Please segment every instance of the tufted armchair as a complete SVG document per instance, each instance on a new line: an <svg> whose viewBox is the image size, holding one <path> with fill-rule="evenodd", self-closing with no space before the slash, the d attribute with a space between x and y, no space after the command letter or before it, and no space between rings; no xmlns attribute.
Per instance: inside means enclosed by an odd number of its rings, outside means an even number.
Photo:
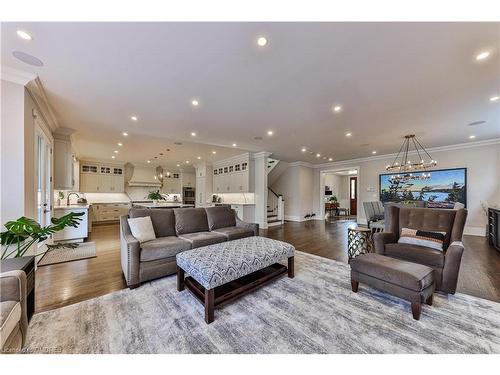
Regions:
<svg viewBox="0 0 500 375"><path fill-rule="evenodd" d="M374 234L375 252L383 255L429 266L435 270L436 289L448 293L454 294L456 290L460 265L464 248L462 242L462 237L467 215L467 209L452 210L440 209L399 207L392 205L385 208L385 232ZM446 233L442 251L418 245L398 243L402 227L427 231L438 231Z"/></svg>

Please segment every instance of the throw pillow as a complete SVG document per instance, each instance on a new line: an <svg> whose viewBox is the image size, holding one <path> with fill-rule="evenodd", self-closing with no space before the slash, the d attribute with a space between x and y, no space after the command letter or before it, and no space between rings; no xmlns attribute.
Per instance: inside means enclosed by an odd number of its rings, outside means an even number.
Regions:
<svg viewBox="0 0 500 375"><path fill-rule="evenodd" d="M152 240L156 238L154 230L150 216L144 216L146 217L128 218L128 222L132 235L141 243Z"/></svg>
<svg viewBox="0 0 500 375"><path fill-rule="evenodd" d="M398 243L412 244L431 248L442 251L443 249L443 245L446 233L444 232L425 231L406 228L402 228L400 237Z"/></svg>

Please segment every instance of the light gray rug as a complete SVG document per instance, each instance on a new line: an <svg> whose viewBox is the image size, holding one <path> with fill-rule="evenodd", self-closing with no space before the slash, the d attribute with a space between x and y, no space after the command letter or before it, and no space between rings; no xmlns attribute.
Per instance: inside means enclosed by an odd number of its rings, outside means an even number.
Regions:
<svg viewBox="0 0 500 375"><path fill-rule="evenodd" d="M500 353L500 304L461 294L450 296L436 295L433 307L424 306L420 322L413 320L408 303L361 285L357 294L351 292L348 265L297 251L296 256L296 277L291 279L284 277L222 308L215 311L215 321L208 326L204 321L203 308L188 291L177 292L175 275L145 284L134 290L124 290L73 305L35 315L30 324L27 343L28 351L75 353Z"/></svg>
<svg viewBox="0 0 500 375"><path fill-rule="evenodd" d="M73 248L67 247L58 248L51 250L47 251L37 265L42 266L72 261L96 257L96 247L94 242L86 242L82 243L79 243L77 247Z"/></svg>

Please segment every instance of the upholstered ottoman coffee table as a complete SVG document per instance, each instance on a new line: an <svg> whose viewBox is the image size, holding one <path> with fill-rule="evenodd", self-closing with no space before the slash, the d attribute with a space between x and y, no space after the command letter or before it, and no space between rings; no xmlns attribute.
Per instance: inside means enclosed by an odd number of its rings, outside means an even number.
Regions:
<svg viewBox="0 0 500 375"><path fill-rule="evenodd" d="M294 255L295 249L291 244L263 237L254 236L197 248L180 253L176 255L177 267L177 290L182 291L185 287L205 306L205 323L211 323L214 319L214 308L219 307L264 285L286 273L290 278L294 278ZM288 268L278 262L288 259Z"/></svg>
<svg viewBox="0 0 500 375"><path fill-rule="evenodd" d="M432 305L433 295L435 288L434 270L424 265L405 261L373 253L361 255L350 260L351 271L351 285L354 292L358 291L359 282L364 283L374 288L411 302L412 315L414 319L419 320L421 313L421 304L425 301L428 305Z"/></svg>

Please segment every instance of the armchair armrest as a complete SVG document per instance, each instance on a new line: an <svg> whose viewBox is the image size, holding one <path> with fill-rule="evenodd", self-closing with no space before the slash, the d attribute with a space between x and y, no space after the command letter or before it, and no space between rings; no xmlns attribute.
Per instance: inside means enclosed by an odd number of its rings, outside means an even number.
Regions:
<svg viewBox="0 0 500 375"><path fill-rule="evenodd" d="M120 239L121 265L128 287L136 287L140 282L139 274L140 260L140 249L141 251L140 243L136 238L132 236L127 220L128 216L124 215L120 217Z"/></svg>
<svg viewBox="0 0 500 375"><path fill-rule="evenodd" d="M373 237L375 249L375 252L379 254L384 255L385 253L385 245L389 243L395 243L396 241L396 237L394 233L388 232L381 232L373 234Z"/></svg>
<svg viewBox="0 0 500 375"><path fill-rule="evenodd" d="M24 346L27 334L28 325L27 310L27 280L25 272L20 270L15 270L6 272L0 274L0 302L9 301L16 301L20 303L21 307L21 315L19 323L19 330L20 328L22 338L21 347ZM5 341L2 337L2 349Z"/></svg>
<svg viewBox="0 0 500 375"><path fill-rule="evenodd" d="M445 252L445 258L443 270L442 275L442 279L441 290L451 294L455 293L458 280L458 277L461 261L462 256L464 249L463 243L459 241L453 241L450 245Z"/></svg>
<svg viewBox="0 0 500 375"><path fill-rule="evenodd" d="M251 230L254 232L254 236L258 236L259 234L259 224L255 223L248 223L239 219L237 215L236 217L236 226L239 227L246 228Z"/></svg>

